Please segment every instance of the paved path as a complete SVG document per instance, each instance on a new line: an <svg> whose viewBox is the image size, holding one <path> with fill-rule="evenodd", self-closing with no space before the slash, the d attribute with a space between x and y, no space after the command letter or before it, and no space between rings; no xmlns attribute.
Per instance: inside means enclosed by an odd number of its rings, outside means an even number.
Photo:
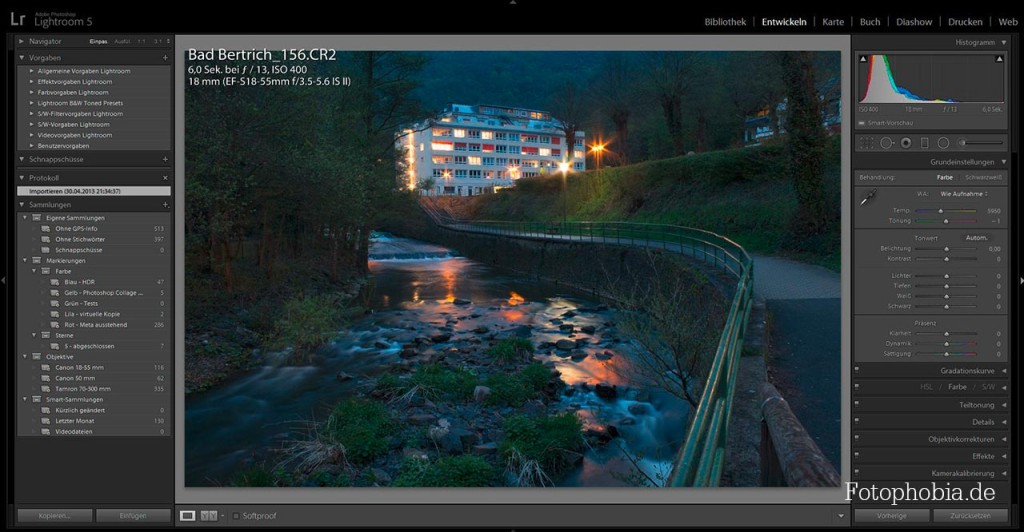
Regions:
<svg viewBox="0 0 1024 532"><path fill-rule="evenodd" d="M806 429L836 468L840 470L841 440L841 275L824 268L778 257L754 255L754 296L764 299L771 317L772 350L768 363L774 382Z"/></svg>

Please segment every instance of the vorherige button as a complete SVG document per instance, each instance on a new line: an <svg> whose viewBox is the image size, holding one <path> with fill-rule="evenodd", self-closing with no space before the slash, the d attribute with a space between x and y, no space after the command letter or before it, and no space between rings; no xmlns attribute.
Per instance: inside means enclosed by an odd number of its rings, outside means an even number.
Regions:
<svg viewBox="0 0 1024 532"><path fill-rule="evenodd" d="M171 510L166 508L159 508L157 509L96 509L96 522L101 523L171 523Z"/></svg>
<svg viewBox="0 0 1024 532"><path fill-rule="evenodd" d="M18 509L18 523L41 523L52 524L93 523L93 509L25 509Z"/></svg>
<svg viewBox="0 0 1024 532"><path fill-rule="evenodd" d="M854 517L854 521L858 523L891 523L895 524L904 523L914 523L931 522L931 517L930 510L926 509L902 509L881 508L877 509L856 509Z"/></svg>

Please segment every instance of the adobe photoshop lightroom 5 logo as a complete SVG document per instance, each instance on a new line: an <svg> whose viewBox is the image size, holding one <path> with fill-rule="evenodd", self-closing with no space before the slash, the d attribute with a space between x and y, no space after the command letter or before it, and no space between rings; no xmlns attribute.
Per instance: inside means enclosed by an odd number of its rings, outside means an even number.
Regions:
<svg viewBox="0 0 1024 532"><path fill-rule="evenodd" d="M93 25L93 20L91 16L86 17L80 16L74 12L55 12L41 11L35 13L31 20L31 27L44 30L55 28L64 28L89 27ZM10 25L13 27L21 27L26 26L26 15L14 12L10 12Z"/></svg>

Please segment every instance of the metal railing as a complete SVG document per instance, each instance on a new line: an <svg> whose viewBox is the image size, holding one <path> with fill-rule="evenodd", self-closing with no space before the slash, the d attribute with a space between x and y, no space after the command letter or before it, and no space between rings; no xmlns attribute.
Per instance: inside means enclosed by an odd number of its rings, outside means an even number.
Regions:
<svg viewBox="0 0 1024 532"><path fill-rule="evenodd" d="M704 230L673 225L624 222L567 222L555 223L500 221L459 221L447 217L432 205L423 209L438 225L448 230L516 238L572 242L588 242L636 246L677 252L713 266L736 279L736 289L704 388L685 441L676 458L667 484L671 486L717 486L722 474L730 415L742 348L753 298L753 261L742 246L723 236Z"/></svg>

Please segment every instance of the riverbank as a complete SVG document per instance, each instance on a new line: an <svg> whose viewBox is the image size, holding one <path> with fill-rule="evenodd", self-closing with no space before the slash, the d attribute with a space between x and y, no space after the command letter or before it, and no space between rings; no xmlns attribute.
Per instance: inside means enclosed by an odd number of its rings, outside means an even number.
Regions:
<svg viewBox="0 0 1024 532"><path fill-rule="evenodd" d="M358 297L367 277L353 274L336 281L314 268L304 268L299 262L289 269L278 271L273 278L267 278L258 272L249 272L243 269L235 275L240 284L230 291L225 289L219 276L211 273L193 272L186 276L185 371L185 394L206 390L234 376L257 367L262 352L269 346L278 346L294 342L300 323L283 321L288 307L311 297L332 301L339 306L338 310L325 315L303 316L302 320L329 326L339 326L348 318L362 312Z"/></svg>
<svg viewBox="0 0 1024 532"><path fill-rule="evenodd" d="M663 392L631 382L628 369L635 347L617 328L613 310L552 284L502 274L480 263L442 252L440 257L372 259L366 303L374 312L354 321L308 360L297 364L284 353L265 353L258 368L186 398L186 483L190 485L285 486L522 485L597 486L646 485L664 475L686 431L687 404ZM412 255L428 249L384 237L380 248Z"/></svg>

